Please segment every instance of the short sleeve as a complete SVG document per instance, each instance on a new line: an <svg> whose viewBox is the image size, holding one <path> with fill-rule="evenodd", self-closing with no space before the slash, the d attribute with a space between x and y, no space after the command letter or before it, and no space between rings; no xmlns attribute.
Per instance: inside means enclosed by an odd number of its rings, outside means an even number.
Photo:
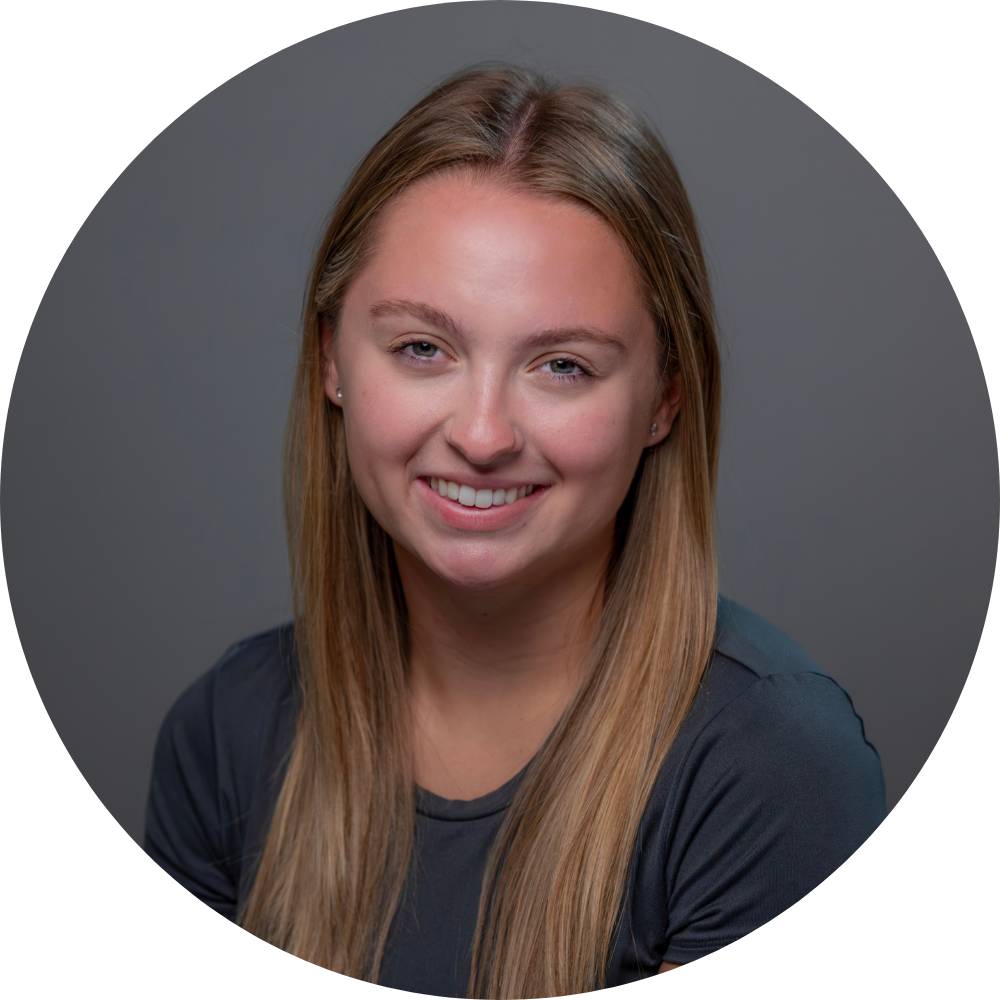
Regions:
<svg viewBox="0 0 1000 1000"><path fill-rule="evenodd" d="M864 726L845 691L826 674L806 671L760 677L708 722L685 757L677 787L676 818L666 860L667 942L662 961L688 963L740 938L775 917L816 887L849 857L881 822L886 812L884 779L879 755L864 733Z"/></svg>
<svg viewBox="0 0 1000 1000"><path fill-rule="evenodd" d="M213 669L193 683L172 705L162 723L156 741L146 811L144 851L168 873L209 906L230 919L235 919L238 873L231 846L227 844L227 825L223 818L223 791L220 787L218 740L214 708L218 669Z"/></svg>

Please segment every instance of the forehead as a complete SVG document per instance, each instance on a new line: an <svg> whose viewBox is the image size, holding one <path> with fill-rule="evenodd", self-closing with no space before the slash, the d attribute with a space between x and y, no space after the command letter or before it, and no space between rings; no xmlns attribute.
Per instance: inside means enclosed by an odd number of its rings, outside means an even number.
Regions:
<svg viewBox="0 0 1000 1000"><path fill-rule="evenodd" d="M357 281L356 295L366 299L405 298L432 302L439 308L458 311L468 318L535 326L540 322L581 322L604 325L620 331L635 326L646 312L631 256L617 234L594 213L576 203L517 190L498 182L457 173L426 178L403 191L383 211L374 234L374 254Z"/></svg>

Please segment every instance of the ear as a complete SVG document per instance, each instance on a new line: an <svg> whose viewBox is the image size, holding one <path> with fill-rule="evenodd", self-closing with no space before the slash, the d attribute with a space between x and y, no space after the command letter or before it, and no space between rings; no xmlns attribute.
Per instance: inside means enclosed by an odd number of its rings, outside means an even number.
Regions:
<svg viewBox="0 0 1000 1000"><path fill-rule="evenodd" d="M659 403L655 411L650 418L650 425L655 422L657 428L656 433L648 436L647 445L660 444L669 434L680 408L682 397L682 384L679 370L671 376L663 378Z"/></svg>
<svg viewBox="0 0 1000 1000"><path fill-rule="evenodd" d="M324 393L333 404L338 406L342 405L342 401L337 398L336 391L340 384L340 380L336 357L335 343L332 326L325 317L320 317L320 334L324 371Z"/></svg>

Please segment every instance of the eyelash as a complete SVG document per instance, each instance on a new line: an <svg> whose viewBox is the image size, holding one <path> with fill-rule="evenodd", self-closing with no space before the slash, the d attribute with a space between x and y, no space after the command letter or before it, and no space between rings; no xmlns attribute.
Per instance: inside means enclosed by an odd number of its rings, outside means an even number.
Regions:
<svg viewBox="0 0 1000 1000"><path fill-rule="evenodd" d="M551 372L549 377L558 382L574 382L593 377L594 373L579 361L567 357L551 359L544 364L551 364L557 362L569 362L577 367L579 371L572 374ZM433 360L433 358L422 357L403 353L406 348L411 346L425 344L438 350L438 346L428 341L419 339L413 339L397 345L389 350L394 354L399 354L409 359L409 363L422 364Z"/></svg>

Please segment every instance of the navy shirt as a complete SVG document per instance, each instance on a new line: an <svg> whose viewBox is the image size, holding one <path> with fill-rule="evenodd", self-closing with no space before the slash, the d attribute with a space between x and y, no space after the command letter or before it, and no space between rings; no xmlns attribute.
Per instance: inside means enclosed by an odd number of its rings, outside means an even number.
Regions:
<svg viewBox="0 0 1000 1000"><path fill-rule="evenodd" d="M738 939L777 915L825 879L869 836L887 812L881 762L847 693L782 632L735 602L720 596L715 648L692 707L661 768L641 822L628 873L623 911L604 985L620 985L655 973L662 961L687 963ZM167 714L157 739L147 808L145 849L168 873L230 920L247 891L288 757L298 697L292 628L288 623L237 642L178 698ZM402 902L393 923L379 979L382 985L443 996L465 996L479 891L487 853L523 771L501 787L475 800L447 800L418 787L415 852Z"/></svg>

